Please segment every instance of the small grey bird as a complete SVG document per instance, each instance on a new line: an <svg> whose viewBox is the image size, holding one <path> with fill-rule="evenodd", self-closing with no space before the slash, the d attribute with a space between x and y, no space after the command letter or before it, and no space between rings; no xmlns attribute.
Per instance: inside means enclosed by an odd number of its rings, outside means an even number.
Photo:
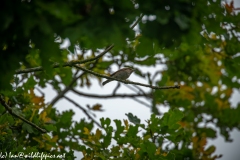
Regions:
<svg viewBox="0 0 240 160"><path fill-rule="evenodd" d="M131 74L135 69L131 68L123 68L119 70L110 75L110 77L111 77L122 80L126 80ZM114 80L107 80L102 83L103 86L108 83Z"/></svg>

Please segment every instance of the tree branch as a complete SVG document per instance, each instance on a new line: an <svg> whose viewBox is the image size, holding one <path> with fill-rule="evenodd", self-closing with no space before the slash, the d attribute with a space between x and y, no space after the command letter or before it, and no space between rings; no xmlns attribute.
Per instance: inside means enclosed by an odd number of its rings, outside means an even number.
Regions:
<svg viewBox="0 0 240 160"><path fill-rule="evenodd" d="M52 102L49 104L53 106L56 102L66 94L69 90L73 88L74 83L81 77L85 74L87 73L85 72L84 72L78 76L75 76L78 74L79 70L77 70L77 71L74 75L74 77L68 86L66 86L64 90L59 93L52 101ZM93 69L98 61L97 59L93 64L95 65L91 65L93 66L89 68L92 69Z"/></svg>
<svg viewBox="0 0 240 160"><path fill-rule="evenodd" d="M120 83L119 82L113 91L112 95L115 95L117 91L120 87Z"/></svg>
<svg viewBox="0 0 240 160"><path fill-rule="evenodd" d="M142 14L141 13L139 17L130 28L131 29L132 29L140 22L144 15Z"/></svg>
<svg viewBox="0 0 240 160"><path fill-rule="evenodd" d="M64 98L68 100L68 101L72 103L86 114L88 118L92 120L95 124L101 128L103 127L98 123L98 122L94 120L95 119L91 117L88 113L86 109L85 109L77 103L69 98L65 96L63 96Z"/></svg>
<svg viewBox="0 0 240 160"><path fill-rule="evenodd" d="M161 87L149 85L136 82L134 82L123 80L118 79L111 77L96 73L85 68L77 65L73 65L77 68L84 71L94 75L100 77L108 79L117 81L127 84L132 84L141 86L148 87L154 89L180 89L180 86L179 85L171 86L163 86Z"/></svg>
<svg viewBox="0 0 240 160"><path fill-rule="evenodd" d="M74 89L72 89L73 92L79 95L90 98L100 98L100 99L104 98L102 99L107 98L128 98L143 97L148 97L146 96L150 97L150 95L147 95L147 96L144 94L119 94L111 95L113 94L109 95L103 95L93 94L89 94L78 91Z"/></svg>
<svg viewBox="0 0 240 160"><path fill-rule="evenodd" d="M1 103L10 114L20 119L28 124L32 126L38 130L43 133L47 133L47 131L46 130L41 128L35 124L27 120L21 116L13 112L12 108L6 103L3 96L1 94L0 97L0 101Z"/></svg>
<svg viewBox="0 0 240 160"><path fill-rule="evenodd" d="M111 45L108 47L102 52L97 56L96 57L83 60L75 60L68 62L65 63L61 65L62 64L56 63L53 65L53 68L65 67L70 66L70 67L77 64L81 64L92 61L99 59L101 57L114 47L113 43L112 45ZM15 74L29 73L32 72L43 71L43 67L39 66L40 67L31 68L23 69L19 69L15 71Z"/></svg>
<svg viewBox="0 0 240 160"><path fill-rule="evenodd" d="M129 85L124 84L126 85L125 86L133 91L138 93L139 95L142 91L143 96L144 94L146 98L147 97L149 97L148 96L152 98L152 95L148 93L147 95L140 87L139 87L135 85L134 87L133 87ZM141 104L146 106L147 107L151 108L151 106L143 101L140 100L135 97L132 98L132 99L137 102ZM146 99L148 100L150 99ZM137 89L139 90L136 90ZM140 93L139 92L140 90Z"/></svg>
<svg viewBox="0 0 240 160"><path fill-rule="evenodd" d="M78 72L78 70L74 75L74 77L68 86L65 87L64 90L63 90L60 92L58 94L51 102L50 105L52 106L60 99L64 96L64 93L65 95L67 91L68 92L72 87L77 80L78 79L85 73L80 74L82 75L76 76Z"/></svg>
<svg viewBox="0 0 240 160"><path fill-rule="evenodd" d="M126 87L139 94L140 93L144 94L145 95L146 95L147 98L147 96L144 91L138 86L136 86L136 85L132 87L133 86L127 85L125 84ZM135 87L135 88L134 89L134 87Z"/></svg>
<svg viewBox="0 0 240 160"><path fill-rule="evenodd" d="M131 99L133 100L141 104L141 105L145 105L146 107L151 108L151 105L148 104L143 101L138 99L134 97Z"/></svg>

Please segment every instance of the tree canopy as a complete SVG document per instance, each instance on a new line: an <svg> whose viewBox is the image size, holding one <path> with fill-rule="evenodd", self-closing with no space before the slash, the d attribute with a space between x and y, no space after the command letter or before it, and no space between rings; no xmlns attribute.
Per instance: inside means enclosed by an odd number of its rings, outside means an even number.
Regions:
<svg viewBox="0 0 240 160"><path fill-rule="evenodd" d="M229 101L234 89L240 89L240 26L239 22L240 16L236 11L240 9L235 7L233 1L228 3L218 0L207 1L199 0L186 0L164 1L154 0L149 1L141 0L113 1L109 0L75 0L65 1L57 0L53 1L43 0L19 0L15 1L3 0L0 7L0 46L0 67L1 71L0 88L0 151L16 154L20 152L27 154L33 152L41 152L47 155L60 155L67 159L74 159L74 150L83 153L83 159L212 159L216 159L222 156L214 154L215 146L205 147L209 138L217 138L217 129L227 142L232 140L228 133L234 129L240 129L240 105L232 107ZM96 111L101 111L104 105L99 104L97 98L108 98L108 96L83 93L75 88L86 86L90 88L94 79L102 82L113 66L122 67L132 67L136 69L135 74L149 82L145 84L115 79L120 82L113 91L112 97L124 97L137 99L142 96L151 103L152 114L145 124L132 113L125 114L129 120L112 120L108 118L101 118L99 124L92 115ZM60 113L56 108L56 104L62 97L80 109L89 119L82 118L79 122L72 119L74 112L71 110ZM70 90L80 96L94 97L97 105L86 107L65 96ZM46 102L44 93L40 90L49 85L59 94L50 102ZM116 94L120 83L128 84L134 93L120 95ZM165 115L159 111L159 106L167 106L171 109ZM140 69L144 67L154 67L154 73ZM59 47L67 38L70 43L67 47ZM144 91L141 87L147 87L149 91ZM36 95L36 90L40 92L42 96ZM212 129L209 124L217 127Z"/></svg>

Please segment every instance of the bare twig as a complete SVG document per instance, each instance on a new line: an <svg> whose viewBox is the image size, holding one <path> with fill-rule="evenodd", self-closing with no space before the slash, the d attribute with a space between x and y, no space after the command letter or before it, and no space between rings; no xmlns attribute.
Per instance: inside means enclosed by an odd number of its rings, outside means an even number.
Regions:
<svg viewBox="0 0 240 160"><path fill-rule="evenodd" d="M118 79L111 77L96 73L85 68L77 65L73 65L77 68L84 71L92 74L96 76L108 79L117 81L127 84L132 84L141 86L148 87L154 89L180 89L180 86L179 85L171 86L165 86L161 87L149 85L135 82L127 81Z"/></svg>
<svg viewBox="0 0 240 160"><path fill-rule="evenodd" d="M102 99L103 97L103 99L108 98L129 98L142 97L146 97L151 95L149 95L146 96L146 94L119 94L111 95L113 94L107 95L103 95L93 94L89 94L78 91L74 89L72 89L73 92L79 95L90 98L98 98Z"/></svg>
<svg viewBox="0 0 240 160"><path fill-rule="evenodd" d="M38 92L42 95L43 98L45 95L45 93L40 90L40 89L36 87L35 89L39 91Z"/></svg>
<svg viewBox="0 0 240 160"><path fill-rule="evenodd" d="M125 85L125 86L135 92L139 93L139 92L147 96L146 97L149 95L146 95L144 91L138 86L136 86L136 85L132 87L133 86L127 85ZM135 88L134 89L134 87L135 87Z"/></svg>
<svg viewBox="0 0 240 160"><path fill-rule="evenodd" d="M132 98L132 99L141 104L147 106L145 107L151 108L151 106L143 101L138 99L135 97Z"/></svg>
<svg viewBox="0 0 240 160"><path fill-rule="evenodd" d="M88 113L89 112L77 103L69 98L65 96L63 96L64 98L68 100L68 101L72 103L86 114L88 118L92 120L95 124L101 128L103 127L98 123L98 122L94 120L95 119L91 117Z"/></svg>
<svg viewBox="0 0 240 160"><path fill-rule="evenodd" d="M119 82L113 91L112 95L115 95L117 91L120 87L120 83Z"/></svg>
<svg viewBox="0 0 240 160"><path fill-rule="evenodd" d="M56 62L53 66L53 68L65 67L70 66L70 67L77 64L81 64L92 61L99 59L101 57L114 47L114 45L112 44L97 56L96 57L83 60L75 60L68 62L65 63L61 65L61 64L57 63ZM15 74L29 73L32 72L43 71L43 67L39 66L40 67L30 68L24 69L20 69L15 71Z"/></svg>
<svg viewBox="0 0 240 160"><path fill-rule="evenodd" d="M12 108L6 103L3 96L1 94L0 96L0 101L1 103L10 114L20 119L30 125L38 130L43 133L47 133L47 132L46 130L41 128L35 124L27 120L23 117L13 112Z"/></svg>
<svg viewBox="0 0 240 160"><path fill-rule="evenodd" d="M66 94L69 90L73 88L74 83L81 77L85 74L87 73L85 72L84 72L78 76L75 76L78 74L79 70L77 70L77 71L74 75L74 77L68 86L55 97L50 104L51 105L53 106L56 102ZM94 64L93 62L94 66L93 64L92 67L89 69L93 69L98 61L97 59Z"/></svg>
<svg viewBox="0 0 240 160"><path fill-rule="evenodd" d="M152 98L152 95L151 94L147 94L139 87L135 85L134 87L133 87L129 85L124 84L126 85L125 86L133 91L138 93L138 94L142 93L143 95L143 96ZM138 99L136 98L138 97L132 97L133 100L141 104L146 106L147 107L151 108L152 107L148 104ZM148 98L147 100L149 100ZM137 88L134 88L135 87Z"/></svg>
<svg viewBox="0 0 240 160"><path fill-rule="evenodd" d="M80 74L82 75L76 76L77 75L79 71L77 71L74 75L74 77L68 86L66 86L64 90L58 93L58 95L51 101L50 105L52 106L60 99L69 91L77 80L78 79L85 73Z"/></svg>
<svg viewBox="0 0 240 160"><path fill-rule="evenodd" d="M140 22L144 15L142 13L139 17L130 28L131 29L132 29Z"/></svg>

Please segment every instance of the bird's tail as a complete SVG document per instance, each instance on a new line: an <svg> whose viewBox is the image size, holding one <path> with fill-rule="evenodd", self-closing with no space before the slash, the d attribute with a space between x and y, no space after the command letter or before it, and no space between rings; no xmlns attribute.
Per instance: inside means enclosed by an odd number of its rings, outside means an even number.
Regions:
<svg viewBox="0 0 240 160"><path fill-rule="evenodd" d="M112 81L113 80L107 80L102 83L103 86L108 83Z"/></svg>

